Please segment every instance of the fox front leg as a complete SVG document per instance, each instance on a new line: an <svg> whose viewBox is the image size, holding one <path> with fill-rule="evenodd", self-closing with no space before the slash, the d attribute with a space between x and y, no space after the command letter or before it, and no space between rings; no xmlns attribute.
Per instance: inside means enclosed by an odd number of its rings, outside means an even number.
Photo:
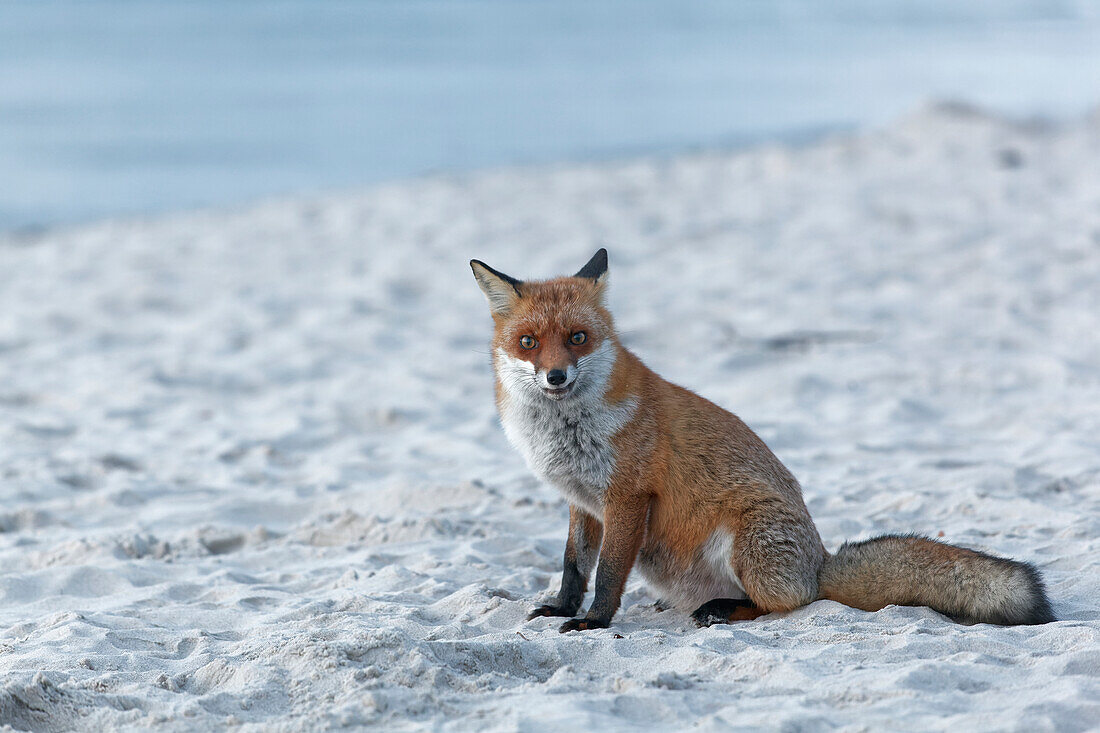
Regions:
<svg viewBox="0 0 1100 733"><path fill-rule="evenodd" d="M577 630L583 630L608 627L621 602L621 595L642 543L648 511L648 501L638 497L627 497L623 500L612 503L610 499L606 505L604 521L605 528L596 578L595 598L585 618L568 620L559 629L561 633Z"/></svg>
<svg viewBox="0 0 1100 733"><path fill-rule="evenodd" d="M598 556L603 529L599 520L578 508L571 505L569 531L564 558L562 584L557 597L553 603L537 607L528 614L528 620L543 616L559 616L570 617L575 615L582 604L587 588L589 576Z"/></svg>

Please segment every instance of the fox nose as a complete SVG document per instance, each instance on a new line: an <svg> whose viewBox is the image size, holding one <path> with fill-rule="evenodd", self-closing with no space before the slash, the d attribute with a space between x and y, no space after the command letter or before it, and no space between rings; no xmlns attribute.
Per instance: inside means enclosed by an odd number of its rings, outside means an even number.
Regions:
<svg viewBox="0 0 1100 733"><path fill-rule="evenodd" d="M562 385L566 380L566 375L565 371L558 369L548 371L546 379L548 383L554 386Z"/></svg>

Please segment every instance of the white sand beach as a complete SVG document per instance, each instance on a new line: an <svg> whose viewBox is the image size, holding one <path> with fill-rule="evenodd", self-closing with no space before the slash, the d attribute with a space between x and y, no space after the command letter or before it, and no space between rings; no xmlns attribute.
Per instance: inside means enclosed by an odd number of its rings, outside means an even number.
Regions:
<svg viewBox="0 0 1100 733"><path fill-rule="evenodd" d="M1100 118L1021 124L946 103L921 110L882 129L817 142L599 164L519 168L390 184L357 193L0 236L0 724L11 730L123 729L288 731L376 727L387 730L1088 730L1100 726ZM502 434L493 405L488 311L466 263L473 256L520 278L572 273L601 245L610 250L611 304L625 343L654 369L740 415L798 476L827 548L880 533L912 531L1034 563L1043 571L1059 622L1039 627L962 626L926 608L893 607L871 614L826 601L755 621L698 630L686 615L654 608L655 595L634 576L611 629L561 635L558 620L524 618L558 589L568 505L533 477Z"/></svg>

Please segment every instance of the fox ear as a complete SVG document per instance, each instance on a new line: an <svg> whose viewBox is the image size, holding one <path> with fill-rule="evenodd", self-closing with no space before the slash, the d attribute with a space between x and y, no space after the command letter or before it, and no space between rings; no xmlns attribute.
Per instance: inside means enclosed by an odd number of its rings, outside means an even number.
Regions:
<svg viewBox="0 0 1100 733"><path fill-rule="evenodd" d="M592 280L596 286L602 299L608 279L608 256L606 248L600 248L584 267L582 267L573 277L587 278Z"/></svg>
<svg viewBox="0 0 1100 733"><path fill-rule="evenodd" d="M608 257L606 248L600 248L584 267L573 276L578 277L589 278L597 281L602 277L606 275L608 267Z"/></svg>
<svg viewBox="0 0 1100 733"><path fill-rule="evenodd" d="M487 298L492 316L499 316L507 315L521 296L518 288L523 282L495 270L477 259L469 261L471 268L479 286Z"/></svg>

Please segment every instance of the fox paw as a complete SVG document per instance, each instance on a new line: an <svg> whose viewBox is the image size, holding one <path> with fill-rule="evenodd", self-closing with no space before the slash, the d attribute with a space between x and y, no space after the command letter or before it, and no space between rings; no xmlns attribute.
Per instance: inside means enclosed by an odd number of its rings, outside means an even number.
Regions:
<svg viewBox="0 0 1100 733"><path fill-rule="evenodd" d="M558 631L561 633L566 633L570 631L580 631L592 629L607 628L610 621L598 619L581 618L579 619L571 619L563 624Z"/></svg>
<svg viewBox="0 0 1100 733"><path fill-rule="evenodd" d="M698 628L706 628L718 624L727 624L730 622L729 615L725 615L709 612L703 612L697 611L692 614L692 618Z"/></svg>
<svg viewBox="0 0 1100 733"><path fill-rule="evenodd" d="M538 617L572 617L577 610L549 604L538 607L532 610L527 616L527 620L531 620Z"/></svg>
<svg viewBox="0 0 1100 733"><path fill-rule="evenodd" d="M736 621L751 620L767 613L755 606L751 601L744 599L715 599L702 605L692 613L692 618L698 627L703 628L718 624L728 624Z"/></svg>

